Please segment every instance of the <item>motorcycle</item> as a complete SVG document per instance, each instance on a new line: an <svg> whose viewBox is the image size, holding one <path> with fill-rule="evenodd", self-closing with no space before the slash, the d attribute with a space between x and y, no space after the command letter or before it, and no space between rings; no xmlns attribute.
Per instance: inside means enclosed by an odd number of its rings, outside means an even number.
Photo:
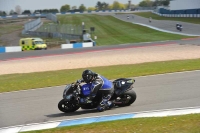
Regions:
<svg viewBox="0 0 200 133"><path fill-rule="evenodd" d="M177 25L176 28L177 30L182 31L182 27L183 29L182 25Z"/></svg>
<svg viewBox="0 0 200 133"><path fill-rule="evenodd" d="M62 112L67 113L74 112L80 108L85 109L92 109L97 108L97 107L102 99L102 95L97 93L97 94L93 100L89 103L83 103L81 102L81 98L87 97L90 93L91 92L90 88L88 84L83 84L79 81L75 81L77 82L73 83L66 85L66 86L63 93L63 98L58 104L58 109ZM109 100L113 102L113 106L124 107L124 106L128 106L135 102L136 98L136 94L134 90L132 89L134 88L133 85L135 83L135 79L121 78L113 81L114 89L114 93L111 98L111 99Z"/></svg>

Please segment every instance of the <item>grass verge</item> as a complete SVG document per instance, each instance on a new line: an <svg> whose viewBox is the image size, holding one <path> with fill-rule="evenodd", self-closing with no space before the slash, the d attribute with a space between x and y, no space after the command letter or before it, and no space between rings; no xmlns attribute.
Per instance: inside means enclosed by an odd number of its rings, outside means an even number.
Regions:
<svg viewBox="0 0 200 133"><path fill-rule="evenodd" d="M111 16L95 15L85 15L81 14L81 15L76 14L72 15L58 15L58 18L61 23L62 24L66 24L81 25L83 21L85 24L85 28L89 30L90 30L90 27L95 27L95 31L92 35L92 39L94 35L98 37L97 41L96 39L97 45L112 45L129 43L148 42L158 41L167 40L175 40L180 39L188 37L186 36L180 35L167 33L158 31L153 29L142 26L137 25L129 22L125 22Z"/></svg>
<svg viewBox="0 0 200 133"><path fill-rule="evenodd" d="M200 24L200 18L190 18L192 17L186 18L181 18L175 17L177 18L171 17L173 18L160 16L150 12L140 12L136 13L133 13L139 16L147 18L151 17L152 19L159 20L166 20L179 21L191 23L198 24Z"/></svg>
<svg viewBox="0 0 200 133"><path fill-rule="evenodd" d="M200 131L200 114L189 114L191 115L175 116L165 117L159 118L161 117L155 118L141 118L131 119L112 121L108 122L94 123L83 125L74 126L58 128L53 129L49 130L45 130L28 132L26 133L81 133L131 133L199 133Z"/></svg>
<svg viewBox="0 0 200 133"><path fill-rule="evenodd" d="M19 74L1 75L0 78L0 92L7 92L12 91L25 90L35 88L40 88L44 87L62 85L73 82L81 77L82 71L85 69L74 69L70 70L62 70L56 71L42 72L23 74ZM189 60L185 60L169 61L155 62L138 64L128 65L121 65L111 66L97 67L89 68L96 72L101 74L110 79L114 79L124 77L133 77L147 75L166 73L175 72L194 70L200 70L200 59L193 59Z"/></svg>
<svg viewBox="0 0 200 133"><path fill-rule="evenodd" d="M20 24L17 24L10 23L6 24L0 24L0 36L4 34L8 34L14 32L15 31L22 30L22 26L24 25Z"/></svg>

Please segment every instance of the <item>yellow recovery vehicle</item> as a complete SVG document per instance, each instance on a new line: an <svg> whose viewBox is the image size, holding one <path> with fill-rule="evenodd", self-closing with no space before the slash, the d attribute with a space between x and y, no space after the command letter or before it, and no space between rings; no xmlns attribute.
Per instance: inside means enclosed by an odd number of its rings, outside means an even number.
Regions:
<svg viewBox="0 0 200 133"><path fill-rule="evenodd" d="M47 49L47 45L44 43L43 39L39 38L22 38L21 40L20 38L19 44L22 48L22 51L29 50L38 50L45 49L46 50Z"/></svg>

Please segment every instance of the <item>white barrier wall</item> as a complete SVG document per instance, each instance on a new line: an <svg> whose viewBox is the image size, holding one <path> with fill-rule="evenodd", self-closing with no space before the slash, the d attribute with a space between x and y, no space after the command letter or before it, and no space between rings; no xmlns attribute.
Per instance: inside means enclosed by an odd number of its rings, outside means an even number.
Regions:
<svg viewBox="0 0 200 133"><path fill-rule="evenodd" d="M162 14L155 12L152 11L152 13L156 14L160 16L169 17L187 17L200 18L200 14Z"/></svg>
<svg viewBox="0 0 200 133"><path fill-rule="evenodd" d="M94 46L94 42L84 42L86 43L81 43L67 44L63 44L61 45L61 49L75 48L79 48L88 47L93 47Z"/></svg>
<svg viewBox="0 0 200 133"><path fill-rule="evenodd" d="M81 43L83 44L83 47L93 47L93 42L89 42L85 43Z"/></svg>
<svg viewBox="0 0 200 133"><path fill-rule="evenodd" d="M22 50L21 46L12 46L10 47L5 47L5 52L18 52L22 51Z"/></svg>
<svg viewBox="0 0 200 133"><path fill-rule="evenodd" d="M22 50L21 46L10 46L6 47L0 47L0 53L14 52L18 52L22 51Z"/></svg>
<svg viewBox="0 0 200 133"><path fill-rule="evenodd" d="M64 49L73 48L73 44L61 44L61 49Z"/></svg>
<svg viewBox="0 0 200 133"><path fill-rule="evenodd" d="M171 0L170 3L169 8L170 6L170 10L176 10L191 9L196 9L200 8L200 0Z"/></svg>

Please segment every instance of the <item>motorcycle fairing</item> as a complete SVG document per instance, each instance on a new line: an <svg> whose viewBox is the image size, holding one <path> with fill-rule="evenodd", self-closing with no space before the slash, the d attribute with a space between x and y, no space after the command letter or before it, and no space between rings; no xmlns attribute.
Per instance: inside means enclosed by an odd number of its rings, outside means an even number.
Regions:
<svg viewBox="0 0 200 133"><path fill-rule="evenodd" d="M133 79L129 79L121 78L122 79L118 79L113 82L113 83L120 82L121 83L121 87L119 88L115 86L117 85L113 86L115 87L115 94L120 95L124 93L124 92L129 90L133 88L132 86L135 81Z"/></svg>
<svg viewBox="0 0 200 133"><path fill-rule="evenodd" d="M86 96L90 95L91 91L91 87L92 83L87 83L89 84L85 84L81 86L81 93L82 95Z"/></svg>
<svg viewBox="0 0 200 133"><path fill-rule="evenodd" d="M103 76L99 76L101 77L103 81L103 85L101 89L99 90L104 90L108 89L113 88L113 83L104 77Z"/></svg>

